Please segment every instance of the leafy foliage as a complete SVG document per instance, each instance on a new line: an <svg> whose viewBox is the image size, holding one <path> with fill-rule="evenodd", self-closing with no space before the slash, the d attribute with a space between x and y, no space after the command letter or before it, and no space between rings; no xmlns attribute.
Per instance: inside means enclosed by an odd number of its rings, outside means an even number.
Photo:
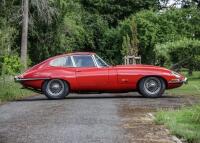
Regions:
<svg viewBox="0 0 200 143"><path fill-rule="evenodd" d="M131 19L130 21L130 25L128 25L130 29L129 33L131 33L130 36L130 38L128 34L125 36L123 36L122 51L121 49L122 55L126 56L127 55L131 55L138 56L138 44L139 42L137 36L138 36L137 31L137 26L134 19Z"/></svg>
<svg viewBox="0 0 200 143"><path fill-rule="evenodd" d="M145 63L151 64L155 64L159 57L155 57L157 50L156 52L155 47L157 47L161 44L163 44L167 42L171 42L176 41L182 39L182 37L193 38L197 39L199 38L198 34L200 29L199 28L199 17L196 15L199 15L199 11L197 9L193 8L188 8L190 9L171 9L167 11L159 12L156 13L152 11L144 11L140 12L135 15L134 16L136 20L138 32L139 46L139 53L142 57L142 62ZM168 57L164 57L166 58L170 58L167 54ZM162 62L159 64L163 65Z"/></svg>
<svg viewBox="0 0 200 143"><path fill-rule="evenodd" d="M123 1L113 0L73 0L59 0L55 1L51 0L30 0L29 18L28 49L28 57L30 57L33 65L49 57L66 52L79 51L94 51L112 64L123 64L123 55L135 53L142 56L142 63L149 64L158 64L164 66L179 62L180 58L172 58L167 50L163 45L181 40L184 37L195 40L200 38L200 12L198 2L194 1L190 2L182 2L183 7L179 8L174 7L165 9L163 8L161 3L166 1L150 0L145 1L137 0L127 0ZM5 55L11 55L11 53L20 52L21 19L22 17L21 2L16 0L8 0L4 1L0 1L0 56L2 62ZM199 55L192 57L197 61L199 61ZM197 68L196 62L193 67ZM130 48L135 50L129 51Z"/></svg>
<svg viewBox="0 0 200 143"><path fill-rule="evenodd" d="M21 68L22 68L22 66L20 62L19 56L15 55L11 56L8 55L4 56L3 60L2 73L3 74L15 75L13 74L18 73L19 73Z"/></svg>
<svg viewBox="0 0 200 143"><path fill-rule="evenodd" d="M200 47L200 40L196 40L184 38L183 38L180 40L172 42L168 42L157 46L156 51L158 59L163 60L159 62L168 62L168 64L171 60L172 64L176 64L178 61L177 67L180 68L184 66L190 69L190 71L191 73L193 69L200 69L199 63Z"/></svg>
<svg viewBox="0 0 200 143"><path fill-rule="evenodd" d="M117 0L94 0L80 0L81 4L83 5L86 10L92 13L97 13L101 15L106 20L109 22L110 26L116 26L119 21L124 19L132 14L144 9L158 9L159 5L159 1L157 0L148 0L144 1L140 0L125 0L121 1Z"/></svg>
<svg viewBox="0 0 200 143"><path fill-rule="evenodd" d="M0 28L1 26L0 31L0 56L4 56L3 55L11 53L11 47L13 50L14 46L14 41L16 37L16 32L17 32L15 28L8 25L8 22L4 19L0 19Z"/></svg>

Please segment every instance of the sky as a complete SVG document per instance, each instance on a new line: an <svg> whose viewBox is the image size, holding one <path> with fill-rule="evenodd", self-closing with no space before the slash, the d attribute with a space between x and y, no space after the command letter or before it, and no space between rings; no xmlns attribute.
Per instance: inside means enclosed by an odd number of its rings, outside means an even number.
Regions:
<svg viewBox="0 0 200 143"><path fill-rule="evenodd" d="M167 6L170 6L176 3L176 0L169 0ZM176 7L179 8L182 6L180 4L176 4Z"/></svg>

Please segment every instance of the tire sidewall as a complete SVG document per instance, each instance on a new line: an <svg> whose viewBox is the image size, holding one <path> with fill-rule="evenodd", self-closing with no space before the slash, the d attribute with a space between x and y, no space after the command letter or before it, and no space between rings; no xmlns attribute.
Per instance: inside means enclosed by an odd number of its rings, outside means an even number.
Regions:
<svg viewBox="0 0 200 143"><path fill-rule="evenodd" d="M48 99L64 99L67 94L68 96L69 92L69 88L68 84L64 81L59 79L51 79L54 80L58 80L62 81L64 86L64 90L61 94L57 96L53 96L48 93L47 90L47 86L50 80L45 81L42 87L42 90L45 95Z"/></svg>

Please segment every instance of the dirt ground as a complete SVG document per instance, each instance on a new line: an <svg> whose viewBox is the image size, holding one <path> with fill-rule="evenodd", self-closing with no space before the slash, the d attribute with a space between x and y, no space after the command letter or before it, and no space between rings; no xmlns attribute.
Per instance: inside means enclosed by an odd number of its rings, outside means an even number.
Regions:
<svg viewBox="0 0 200 143"><path fill-rule="evenodd" d="M142 97L136 93L119 93L117 94L71 94L63 100L47 100L44 95L40 95L31 97L17 101L8 103L0 106L0 143L28 143L26 142L35 143L173 143L178 142L175 139L163 125L155 125L153 121L153 115L156 111L161 109L178 108L184 106L188 106L200 102L199 98L192 96L169 96L165 95L164 97L152 99Z"/></svg>

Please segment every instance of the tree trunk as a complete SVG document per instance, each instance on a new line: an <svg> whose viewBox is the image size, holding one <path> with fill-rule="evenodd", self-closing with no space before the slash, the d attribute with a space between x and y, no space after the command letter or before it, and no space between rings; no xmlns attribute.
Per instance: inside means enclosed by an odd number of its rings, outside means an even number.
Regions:
<svg viewBox="0 0 200 143"><path fill-rule="evenodd" d="M188 74L190 76L194 75L193 74L193 67L189 67Z"/></svg>
<svg viewBox="0 0 200 143"><path fill-rule="evenodd" d="M21 45L21 63L22 63L24 67L23 71L24 70L27 68L27 48L28 32L28 17L29 19L28 15L29 5L29 0L22 0L23 15L22 18L22 30Z"/></svg>

